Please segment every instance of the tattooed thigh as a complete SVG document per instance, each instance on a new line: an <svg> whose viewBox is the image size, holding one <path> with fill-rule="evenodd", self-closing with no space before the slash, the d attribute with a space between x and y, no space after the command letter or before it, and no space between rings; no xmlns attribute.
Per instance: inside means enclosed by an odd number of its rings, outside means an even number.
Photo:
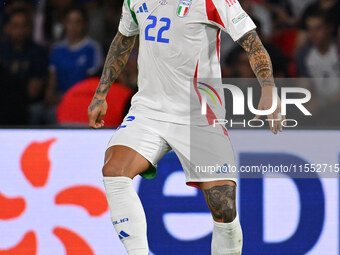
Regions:
<svg viewBox="0 0 340 255"><path fill-rule="evenodd" d="M226 185L220 186L215 186L209 189L204 190L204 194L208 205L211 211L215 221L227 223L231 222L235 219L236 215L236 186Z"/></svg>

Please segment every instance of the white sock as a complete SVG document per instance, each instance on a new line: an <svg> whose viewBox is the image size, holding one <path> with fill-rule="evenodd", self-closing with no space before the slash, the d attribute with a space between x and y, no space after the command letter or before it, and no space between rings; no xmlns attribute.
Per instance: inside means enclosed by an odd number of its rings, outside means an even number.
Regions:
<svg viewBox="0 0 340 255"><path fill-rule="evenodd" d="M132 179L125 177L104 177L104 183L111 215L111 219L118 235L129 255L148 255L149 249L147 239L146 219L144 210L140 200L132 184Z"/></svg>
<svg viewBox="0 0 340 255"><path fill-rule="evenodd" d="M237 216L232 223L219 223L214 221L214 226L211 251L212 255L241 255L242 251L243 239L242 231L238 215Z"/></svg>

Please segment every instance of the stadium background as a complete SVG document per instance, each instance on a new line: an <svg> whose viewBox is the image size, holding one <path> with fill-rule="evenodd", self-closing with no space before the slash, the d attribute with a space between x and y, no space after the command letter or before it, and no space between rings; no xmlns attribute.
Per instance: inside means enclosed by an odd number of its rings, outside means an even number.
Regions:
<svg viewBox="0 0 340 255"><path fill-rule="evenodd" d="M86 129L86 109L96 87L102 66L101 62L117 29L122 1L61 0L32 1L28 0L0 1L0 126L0 254L125 254L109 220L109 216L102 184L101 169L105 147L115 127L119 125L129 106L129 99L136 92L138 44L132 54L129 63L110 93L110 109L106 121L109 130L95 131ZM291 179L288 175L281 178L251 179L239 179L239 208L245 239L244 254L284 254L339 255L339 180L334 178ZM276 78L310 77L323 78L327 81L340 77L339 58L339 1L333 0L241 0L241 4L258 25L260 34L272 58ZM159 163L159 175L156 180L149 182L136 178L135 186L142 199L147 214L150 248L154 254L209 254L210 237L212 229L211 220L201 194L191 188L185 187L179 162L171 152ZM313 114L312 118L301 120L298 130L290 130L268 141L268 131L230 130L239 165L251 165L266 162L275 164L277 156L297 164L308 163L340 164L339 131L340 84L321 82L306 86L313 93L308 108ZM68 69L71 73L78 68L83 71L76 80L70 79L61 80L56 77L60 64L53 56L64 38L78 42L88 37L98 43L91 42L92 65L85 68L81 61ZM222 38L221 59L223 76L227 78L254 78L245 55L225 34ZM76 27L70 26L69 9L75 5L80 20ZM78 38L71 38L71 31L80 31ZM315 58L315 52L324 53ZM86 11L80 13L78 6Z"/></svg>

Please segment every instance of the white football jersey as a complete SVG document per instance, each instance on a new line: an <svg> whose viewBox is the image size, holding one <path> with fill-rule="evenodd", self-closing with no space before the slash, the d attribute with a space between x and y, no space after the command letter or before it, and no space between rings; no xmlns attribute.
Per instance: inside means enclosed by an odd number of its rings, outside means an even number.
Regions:
<svg viewBox="0 0 340 255"><path fill-rule="evenodd" d="M237 0L124 0L123 11L119 29L120 33L128 37L139 35L140 44L138 64L139 71L138 80L138 91L132 100L131 112L139 112L149 118L164 121L186 124L190 122L191 103L190 98L192 91L196 94L197 101L201 100L200 92L192 80L196 78L221 78L220 59L220 30L227 32L235 42L246 33L256 28L255 24L242 8Z"/></svg>

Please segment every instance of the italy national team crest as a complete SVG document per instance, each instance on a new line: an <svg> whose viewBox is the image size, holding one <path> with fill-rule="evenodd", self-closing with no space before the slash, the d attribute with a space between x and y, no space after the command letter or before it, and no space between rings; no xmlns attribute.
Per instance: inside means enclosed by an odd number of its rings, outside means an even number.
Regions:
<svg viewBox="0 0 340 255"><path fill-rule="evenodd" d="M192 4L192 0L180 0L179 3L177 10L177 16L183 18L187 16L189 12L191 4Z"/></svg>

